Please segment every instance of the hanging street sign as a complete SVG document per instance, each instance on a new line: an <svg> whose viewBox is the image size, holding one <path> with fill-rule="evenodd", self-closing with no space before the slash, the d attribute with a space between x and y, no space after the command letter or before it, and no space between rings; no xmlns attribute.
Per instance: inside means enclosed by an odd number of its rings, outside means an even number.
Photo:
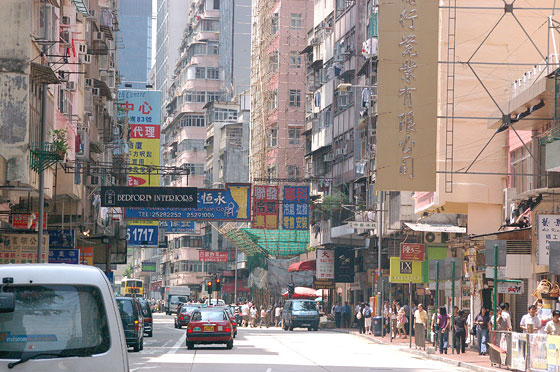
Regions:
<svg viewBox="0 0 560 372"><path fill-rule="evenodd" d="M137 187L115 186L101 186L101 207L154 207L193 208L197 208L197 188L193 187Z"/></svg>
<svg viewBox="0 0 560 372"><path fill-rule="evenodd" d="M127 238L128 246L149 246L158 247L158 226L146 225L128 225L127 228Z"/></svg>
<svg viewBox="0 0 560 372"><path fill-rule="evenodd" d="M249 221L251 217L251 184L226 184L226 189L198 189L197 194L197 205L193 208L125 208L125 219L160 220L186 220L209 221Z"/></svg>

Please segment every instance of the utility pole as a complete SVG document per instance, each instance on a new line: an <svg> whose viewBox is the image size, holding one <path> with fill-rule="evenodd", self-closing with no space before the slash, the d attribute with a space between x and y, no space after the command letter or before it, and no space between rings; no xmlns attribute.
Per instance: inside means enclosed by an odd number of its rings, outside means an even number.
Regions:
<svg viewBox="0 0 560 372"><path fill-rule="evenodd" d="M41 166L39 174L39 215L37 220L38 226L37 260L37 263L41 263L41 259L43 250L43 241L44 207L45 198L44 191L45 186L44 171ZM48 84L43 82L42 87L41 119L40 136L39 150L42 151L47 141L47 133L46 129L47 123L46 119L47 115L46 103L48 95L47 93ZM47 55L47 48L44 44L42 54Z"/></svg>
<svg viewBox="0 0 560 372"><path fill-rule="evenodd" d="M237 261L238 251L237 244L235 244L235 248L234 267L234 304L237 304L237 292L238 280Z"/></svg>

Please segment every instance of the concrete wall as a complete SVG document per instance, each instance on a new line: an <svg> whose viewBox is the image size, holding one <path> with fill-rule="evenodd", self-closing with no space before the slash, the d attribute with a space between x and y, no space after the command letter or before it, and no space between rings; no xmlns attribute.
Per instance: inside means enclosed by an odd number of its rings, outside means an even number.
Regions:
<svg viewBox="0 0 560 372"><path fill-rule="evenodd" d="M0 14L0 134L0 156L5 160L9 160L9 167L13 170L11 180L25 183L29 183L28 160L26 156L29 134L29 81L31 49L31 44L29 40L30 27L31 1L7 0L2 2L2 10Z"/></svg>

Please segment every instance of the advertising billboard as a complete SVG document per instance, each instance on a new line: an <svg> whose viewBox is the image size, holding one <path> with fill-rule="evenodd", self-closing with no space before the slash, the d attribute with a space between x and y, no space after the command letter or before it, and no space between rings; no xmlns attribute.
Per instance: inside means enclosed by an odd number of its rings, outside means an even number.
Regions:
<svg viewBox="0 0 560 372"><path fill-rule="evenodd" d="M208 262L227 262L229 257L227 251L199 251L199 261Z"/></svg>
<svg viewBox="0 0 560 372"><path fill-rule="evenodd" d="M1 240L0 245L0 264L9 264L38 263L37 257L37 247L38 239L37 234L1 234L0 237ZM41 257L40 263L46 263L49 255L49 235L44 233L42 244L43 249Z"/></svg>
<svg viewBox="0 0 560 372"><path fill-rule="evenodd" d="M80 263L80 249L50 249L48 256L48 263L55 263L76 264Z"/></svg>
<svg viewBox="0 0 560 372"><path fill-rule="evenodd" d="M251 203L251 184L226 184L226 189L198 189L197 195L198 205L196 208L184 209L186 208L125 208L125 219L146 220L186 220L209 221L250 221Z"/></svg>
<svg viewBox="0 0 560 372"><path fill-rule="evenodd" d="M255 185L253 188L254 198L253 202L254 214L253 228L262 229L278 229L279 209L279 186L261 185Z"/></svg>
<svg viewBox="0 0 560 372"><path fill-rule="evenodd" d="M184 221L170 220L168 221L159 221L159 230L165 232L165 234L175 234L179 233L192 234L196 234L195 221Z"/></svg>
<svg viewBox="0 0 560 372"><path fill-rule="evenodd" d="M284 186L284 195L282 205L283 216L282 217L282 227L286 230L309 230L309 186Z"/></svg>
<svg viewBox="0 0 560 372"><path fill-rule="evenodd" d="M418 261L401 261L400 257L390 257L390 274L389 281L392 283L422 283L422 262Z"/></svg>
<svg viewBox="0 0 560 372"><path fill-rule="evenodd" d="M316 279L334 279L335 275L334 269L335 263L335 253L333 250L325 249L317 249L316 264Z"/></svg>
<svg viewBox="0 0 560 372"><path fill-rule="evenodd" d="M436 149L437 127L438 79L439 8L438 0L407 1L379 0L379 53L380 57L378 69L378 99L377 142L376 161L377 165L376 186L377 190L398 191L436 191Z"/></svg>
<svg viewBox="0 0 560 372"><path fill-rule="evenodd" d="M354 250L350 248L342 247L336 247L335 250L335 267L334 265L335 282L340 283L354 283Z"/></svg>
<svg viewBox="0 0 560 372"><path fill-rule="evenodd" d="M197 208L197 188L193 187L143 187L101 186L101 207L162 207Z"/></svg>

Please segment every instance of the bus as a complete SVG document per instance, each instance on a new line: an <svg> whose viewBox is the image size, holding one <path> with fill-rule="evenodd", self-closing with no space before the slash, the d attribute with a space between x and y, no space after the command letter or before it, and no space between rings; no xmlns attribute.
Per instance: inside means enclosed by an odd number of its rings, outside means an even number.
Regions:
<svg viewBox="0 0 560 372"><path fill-rule="evenodd" d="M144 284L142 280L134 279L122 279L121 282L120 292L121 296L138 297L142 297L144 293Z"/></svg>

